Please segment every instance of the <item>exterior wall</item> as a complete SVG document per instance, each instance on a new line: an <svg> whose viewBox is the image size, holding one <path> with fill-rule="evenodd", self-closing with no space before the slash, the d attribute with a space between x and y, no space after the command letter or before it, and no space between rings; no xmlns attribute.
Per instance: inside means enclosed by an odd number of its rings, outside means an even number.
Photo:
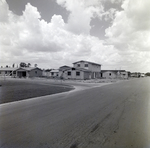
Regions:
<svg viewBox="0 0 150 148"><path fill-rule="evenodd" d="M114 73L110 71L106 71L108 72L103 72L102 75L102 77L108 79L117 78L117 75Z"/></svg>
<svg viewBox="0 0 150 148"><path fill-rule="evenodd" d="M140 77L140 74L139 73L131 73L131 75L129 76L134 77L138 77L136 78Z"/></svg>
<svg viewBox="0 0 150 148"><path fill-rule="evenodd" d="M93 72L100 72L101 70L101 66L99 65L94 64L86 62L77 62L79 63L75 63L74 66L76 68L83 68L89 70ZM88 67L85 67L85 64L88 64ZM80 64L80 67L78 67L78 64Z"/></svg>
<svg viewBox="0 0 150 148"><path fill-rule="evenodd" d="M73 70L69 69L71 70L67 70L62 73L61 72L61 76L65 79L84 79L84 72L82 71L77 70ZM75 72L80 72L80 75L79 76L75 74L77 73ZM68 75L68 72L71 72L71 75Z"/></svg>
<svg viewBox="0 0 150 148"><path fill-rule="evenodd" d="M98 72L92 72L92 77L91 78L93 79L102 77L101 76L100 71Z"/></svg>
<svg viewBox="0 0 150 148"><path fill-rule="evenodd" d="M0 71L0 76L4 76L17 77L21 77L19 78L24 77L38 77L42 76L43 72L43 71L38 68L33 69L29 70L27 69L29 68L17 68L19 69L13 68L15 69L12 68L7 70L6 68L1 70Z"/></svg>
<svg viewBox="0 0 150 148"><path fill-rule="evenodd" d="M52 77L58 77L59 76L59 72L50 72L49 76Z"/></svg>
<svg viewBox="0 0 150 148"><path fill-rule="evenodd" d="M5 71L0 71L0 76L4 76L5 75Z"/></svg>
<svg viewBox="0 0 150 148"><path fill-rule="evenodd" d="M84 72L84 79L91 79L92 75L92 73L90 72Z"/></svg>
<svg viewBox="0 0 150 148"><path fill-rule="evenodd" d="M75 68L83 68L87 69L89 68L85 68L85 63L83 62L79 62L74 64L73 64ZM80 67L77 65L80 64Z"/></svg>
<svg viewBox="0 0 150 148"><path fill-rule="evenodd" d="M100 72L101 70L101 66L89 63L89 70L95 72Z"/></svg>
<svg viewBox="0 0 150 148"><path fill-rule="evenodd" d="M13 76L13 71L0 71L0 76Z"/></svg>
<svg viewBox="0 0 150 148"><path fill-rule="evenodd" d="M43 71L42 74L42 76L46 77L50 77L50 71Z"/></svg>
<svg viewBox="0 0 150 148"><path fill-rule="evenodd" d="M29 73L25 70L20 68L21 69L16 70L16 77L20 77L18 78L25 77L29 77Z"/></svg>
<svg viewBox="0 0 150 148"><path fill-rule="evenodd" d="M125 70L125 72L118 72L116 73L111 71L107 71L102 73L102 77L108 79L112 79L116 78L127 79L128 78L128 74Z"/></svg>
<svg viewBox="0 0 150 148"><path fill-rule="evenodd" d="M121 72L120 74L121 78L126 79L128 78L128 72Z"/></svg>
<svg viewBox="0 0 150 148"><path fill-rule="evenodd" d="M68 66L63 66L59 68L59 72L58 76L61 77L64 75L65 75L64 72L65 71L68 69L70 69L70 67Z"/></svg>
<svg viewBox="0 0 150 148"><path fill-rule="evenodd" d="M63 71L59 71L59 74L58 74L60 78L63 77Z"/></svg>
<svg viewBox="0 0 150 148"><path fill-rule="evenodd" d="M36 69L32 69L34 70L29 71L29 77L38 77L42 76L42 70Z"/></svg>

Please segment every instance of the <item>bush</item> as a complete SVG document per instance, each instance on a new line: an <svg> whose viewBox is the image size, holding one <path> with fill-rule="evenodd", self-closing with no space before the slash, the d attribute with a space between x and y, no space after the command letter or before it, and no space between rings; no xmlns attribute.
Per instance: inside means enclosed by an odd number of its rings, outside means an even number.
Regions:
<svg viewBox="0 0 150 148"><path fill-rule="evenodd" d="M149 76L150 76L150 72L149 72L144 75Z"/></svg>

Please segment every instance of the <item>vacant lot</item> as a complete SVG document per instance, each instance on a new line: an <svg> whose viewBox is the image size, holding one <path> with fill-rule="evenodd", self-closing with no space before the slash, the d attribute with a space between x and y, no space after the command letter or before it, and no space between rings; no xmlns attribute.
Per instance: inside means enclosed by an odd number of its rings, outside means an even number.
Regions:
<svg viewBox="0 0 150 148"><path fill-rule="evenodd" d="M9 80L1 80L0 83L0 104L10 102L22 100L27 99L34 97L37 97L47 95L55 94L57 93L69 91L73 89L74 88L67 85L61 84L61 82L56 84L55 83L51 83L47 81L48 82L43 81L29 80L17 80L11 79Z"/></svg>

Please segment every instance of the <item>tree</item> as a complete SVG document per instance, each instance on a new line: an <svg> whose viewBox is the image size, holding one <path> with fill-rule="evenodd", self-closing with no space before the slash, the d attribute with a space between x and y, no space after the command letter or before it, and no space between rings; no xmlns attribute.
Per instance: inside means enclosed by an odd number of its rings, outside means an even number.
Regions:
<svg viewBox="0 0 150 148"><path fill-rule="evenodd" d="M150 72L149 72L144 75L149 76L150 76Z"/></svg>
<svg viewBox="0 0 150 148"><path fill-rule="evenodd" d="M30 67L32 65L29 63L28 62L27 67Z"/></svg>
<svg viewBox="0 0 150 148"><path fill-rule="evenodd" d="M20 63L20 67L27 67L26 63L22 62Z"/></svg>
<svg viewBox="0 0 150 148"><path fill-rule="evenodd" d="M12 66L14 69L15 65L15 64L13 64Z"/></svg>
<svg viewBox="0 0 150 148"><path fill-rule="evenodd" d="M37 67L37 64L34 64L34 67Z"/></svg>

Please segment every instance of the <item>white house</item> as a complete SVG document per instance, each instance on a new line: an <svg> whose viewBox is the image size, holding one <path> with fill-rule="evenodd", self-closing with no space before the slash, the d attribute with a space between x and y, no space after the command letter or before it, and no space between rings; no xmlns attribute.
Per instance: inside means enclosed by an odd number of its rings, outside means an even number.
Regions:
<svg viewBox="0 0 150 148"><path fill-rule="evenodd" d="M17 77L21 78L22 77L38 77L42 76L42 70L40 68L36 67L22 67L18 68L0 68L0 76L6 76Z"/></svg>
<svg viewBox="0 0 150 148"><path fill-rule="evenodd" d="M5 68L0 68L0 76L11 76L16 75L15 72L17 69L18 68L11 68L7 67Z"/></svg>
<svg viewBox="0 0 150 148"><path fill-rule="evenodd" d="M57 69L52 69L50 72L50 77L58 77L59 75L59 70Z"/></svg>
<svg viewBox="0 0 150 148"><path fill-rule="evenodd" d="M102 78L111 79L119 78L126 79L128 78L128 72L127 72L124 70L101 70L101 76Z"/></svg>

